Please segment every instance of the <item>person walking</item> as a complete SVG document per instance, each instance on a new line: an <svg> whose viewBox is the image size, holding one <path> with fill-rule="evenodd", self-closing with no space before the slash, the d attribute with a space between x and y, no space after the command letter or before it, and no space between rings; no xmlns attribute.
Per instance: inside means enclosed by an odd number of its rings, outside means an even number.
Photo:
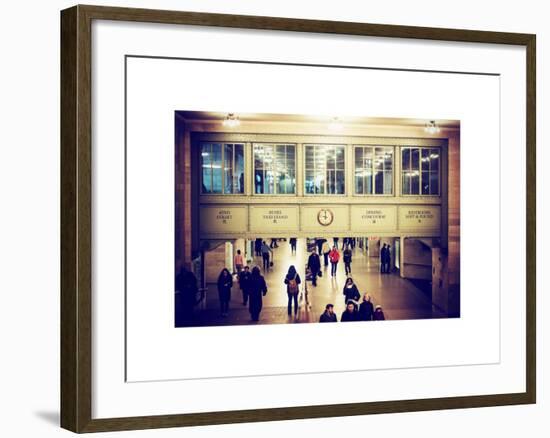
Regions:
<svg viewBox="0 0 550 438"><path fill-rule="evenodd" d="M263 296L265 296L267 292L267 286L265 280L265 278L261 275L259 267L255 266L252 270L250 281L249 296L249 312L253 321L259 321L259 317L262 309L263 303Z"/></svg>
<svg viewBox="0 0 550 438"><path fill-rule="evenodd" d="M325 308L325 310L323 314L321 314L319 321L320 323L333 322L337 322L337 317L335 313L334 312L334 308L333 304L327 304Z"/></svg>
<svg viewBox="0 0 550 438"><path fill-rule="evenodd" d="M356 285L351 277L347 277L343 290L343 294L345 298L345 304L352 302L357 306L357 302L360 297L360 293Z"/></svg>
<svg viewBox="0 0 550 438"><path fill-rule="evenodd" d="M352 251L349 245L347 245L345 250L343 252L343 259L345 267L345 274L347 275L351 274L352 253Z"/></svg>
<svg viewBox="0 0 550 438"><path fill-rule="evenodd" d="M288 303L288 315L290 316L292 312L292 303L294 303L294 315L298 314L298 305L299 285L301 284L301 280L299 275L296 270L293 264L289 268L284 281L287 287Z"/></svg>
<svg viewBox="0 0 550 438"><path fill-rule="evenodd" d="M365 293L363 297L363 300L359 308L359 320L362 321L370 321L373 319L374 307L371 301L371 297L369 294Z"/></svg>
<svg viewBox="0 0 550 438"><path fill-rule="evenodd" d="M228 269L224 268L220 273L217 284L221 311L221 316L227 316L228 314L229 305L231 294L231 289L233 284L233 280L231 275Z"/></svg>
<svg viewBox="0 0 550 438"><path fill-rule="evenodd" d="M334 237L333 240L333 246L338 249L338 245L339 239L338 237Z"/></svg>
<svg viewBox="0 0 550 438"><path fill-rule="evenodd" d="M321 253L323 254L324 260L324 266L327 267L329 263L329 254L331 249L329 244L327 240L325 239L323 242L321 249Z"/></svg>
<svg viewBox="0 0 550 438"><path fill-rule="evenodd" d="M354 303L350 301L346 304L346 309L342 314L341 318L341 322L349 322L358 321L358 311L357 311Z"/></svg>
<svg viewBox="0 0 550 438"><path fill-rule="evenodd" d="M335 245L330 252L329 254L329 258L331 265L331 276L334 277L336 276L338 261L339 263L340 255Z"/></svg>
<svg viewBox="0 0 550 438"><path fill-rule="evenodd" d="M327 240L323 238L315 238L315 244L317 247L318 254L321 255L322 253L322 251L323 243Z"/></svg>
<svg viewBox="0 0 550 438"><path fill-rule="evenodd" d="M251 278L251 274L249 266L245 266L241 272L238 277L240 289L241 289L243 298L243 305L246 306L248 302L250 287Z"/></svg>
<svg viewBox="0 0 550 438"><path fill-rule="evenodd" d="M377 321L381 320L385 320L384 312L383 311L381 306L379 305L377 305L374 311L373 316L373 320Z"/></svg>
<svg viewBox="0 0 550 438"><path fill-rule="evenodd" d="M260 255L261 257L261 253L262 243L263 243L261 238L256 238L255 241L255 255L259 257Z"/></svg>
<svg viewBox="0 0 550 438"><path fill-rule="evenodd" d="M242 254L240 249L238 249L234 257L235 272L236 270L237 274L240 274L243 268L244 264L244 258Z"/></svg>
<svg viewBox="0 0 550 438"><path fill-rule="evenodd" d="M391 245L388 244L386 251L385 267L384 271L388 274L391 273Z"/></svg>
<svg viewBox="0 0 550 438"><path fill-rule="evenodd" d="M308 259L308 267L310 271L312 279L312 285L315 286L317 285L317 276L319 275L320 267L321 267L319 255L316 252L315 248L313 248L311 253Z"/></svg>
<svg viewBox="0 0 550 438"><path fill-rule="evenodd" d="M296 253L297 243L297 238L293 237L289 239L290 247L291 245L291 253Z"/></svg>
<svg viewBox="0 0 550 438"><path fill-rule="evenodd" d="M181 268L175 279L175 287L176 291L175 300L175 314L176 326L187 326L192 325L194 314L194 307L197 301L197 295L198 291L197 280L193 273L184 267Z"/></svg>
<svg viewBox="0 0 550 438"><path fill-rule="evenodd" d="M381 273L385 273L385 266L386 256L387 250L386 245L384 242L383 246L380 251L380 271Z"/></svg>
<svg viewBox="0 0 550 438"><path fill-rule="evenodd" d="M264 272L268 272L270 265L270 256L273 252L271 248L267 245L265 241L263 241L261 248L261 253L263 262L263 266Z"/></svg>

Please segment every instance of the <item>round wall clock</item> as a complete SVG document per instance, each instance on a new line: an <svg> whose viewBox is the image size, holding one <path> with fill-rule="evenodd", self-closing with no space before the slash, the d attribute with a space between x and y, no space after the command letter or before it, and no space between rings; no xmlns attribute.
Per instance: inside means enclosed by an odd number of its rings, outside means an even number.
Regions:
<svg viewBox="0 0 550 438"><path fill-rule="evenodd" d="M320 209L318 213L317 218L319 223L323 226L327 226L331 224L333 222L334 216L333 212L329 209Z"/></svg>

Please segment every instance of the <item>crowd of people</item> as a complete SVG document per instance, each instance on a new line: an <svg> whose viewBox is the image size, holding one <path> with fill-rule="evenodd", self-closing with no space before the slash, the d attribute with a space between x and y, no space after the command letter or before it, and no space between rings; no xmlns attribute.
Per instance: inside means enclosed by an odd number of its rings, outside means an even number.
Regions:
<svg viewBox="0 0 550 438"><path fill-rule="evenodd" d="M366 321L373 321L386 320L381 305L373 306L370 295L365 294L362 302L358 308L353 301L349 301L346 305L346 309L342 313L340 321L343 322ZM334 304L327 304L324 311L321 315L319 321L320 323L331 322L338 322L337 316L334 311Z"/></svg>
<svg viewBox="0 0 550 438"><path fill-rule="evenodd" d="M337 275L340 258L343 260L346 278L342 293L345 307L340 317L340 322L384 320L384 313L380 305L374 306L371 296L367 293L363 294L361 303L361 294L351 275L352 258L355 239L345 238L342 255L338 248L338 238L334 238L332 248L324 238L313 247L307 261L305 281L311 281L312 286L317 286L318 278L323 276L322 264L326 267L331 264L331 278ZM232 272L227 268L222 269L217 280L217 286L221 317L228 317L232 290L236 282L242 294L242 305L247 306L252 321L259 321L263 305L263 298L268 292L267 284L259 266L249 267L240 249L238 249L233 260L234 264ZM298 314L302 279L298 273L295 266L291 264L283 280L288 299L287 310L289 316ZM190 298L197 289L196 279L192 273L183 269L176 278L176 289L185 292L185 297L180 298L186 309L192 311L194 298ZM273 266L273 249L279 246L274 238L270 244L261 239L255 239L255 255L261 258L264 272L268 272ZM381 273L390 272L391 250L389 245L384 244L381 250ZM318 322L337 322L338 318L334 311L334 304L328 303ZM292 253L296 253L297 239L292 237L289 241ZM323 261L317 251L317 247L323 256ZM183 316L187 319L191 316L187 313Z"/></svg>

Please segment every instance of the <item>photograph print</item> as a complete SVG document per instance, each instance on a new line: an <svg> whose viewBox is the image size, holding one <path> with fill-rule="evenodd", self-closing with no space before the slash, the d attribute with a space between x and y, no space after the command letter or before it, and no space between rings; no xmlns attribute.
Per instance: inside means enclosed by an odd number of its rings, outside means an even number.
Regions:
<svg viewBox="0 0 550 438"><path fill-rule="evenodd" d="M300 114L235 113L180 110L175 112L175 166L174 295L176 327L345 322L364 324L385 321L460 317L460 120L369 117L347 117Z"/></svg>

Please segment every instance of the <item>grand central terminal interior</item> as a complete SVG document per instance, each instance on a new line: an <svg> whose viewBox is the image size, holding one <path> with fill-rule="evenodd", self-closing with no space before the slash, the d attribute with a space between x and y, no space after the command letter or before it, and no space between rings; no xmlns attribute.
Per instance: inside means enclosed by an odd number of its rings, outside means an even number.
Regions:
<svg viewBox="0 0 550 438"><path fill-rule="evenodd" d="M351 277L360 293L359 304L367 294L374 307L382 311L386 320L460 317L460 122L448 120L315 116L283 114L240 114L178 110L175 114L175 326L202 326L318 322L330 303L339 322L347 303L343 293L346 277ZM243 269L242 265L258 268L265 281L267 292L261 299L261 309L257 322L239 284L238 275ZM289 287L284 281L292 264L300 278L299 293L291 313ZM226 267L233 279L229 297L223 298L218 286L221 272ZM327 247L336 247L340 259L334 275L323 254ZM313 282L308 263L313 249L320 255L320 273ZM186 296L180 278L194 278L197 283ZM348 273L343 259L345 248L352 252ZM261 247L264 242L269 261L265 265ZM225 308L220 306L220 300L228 300ZM177 277L182 271L192 275Z"/></svg>

